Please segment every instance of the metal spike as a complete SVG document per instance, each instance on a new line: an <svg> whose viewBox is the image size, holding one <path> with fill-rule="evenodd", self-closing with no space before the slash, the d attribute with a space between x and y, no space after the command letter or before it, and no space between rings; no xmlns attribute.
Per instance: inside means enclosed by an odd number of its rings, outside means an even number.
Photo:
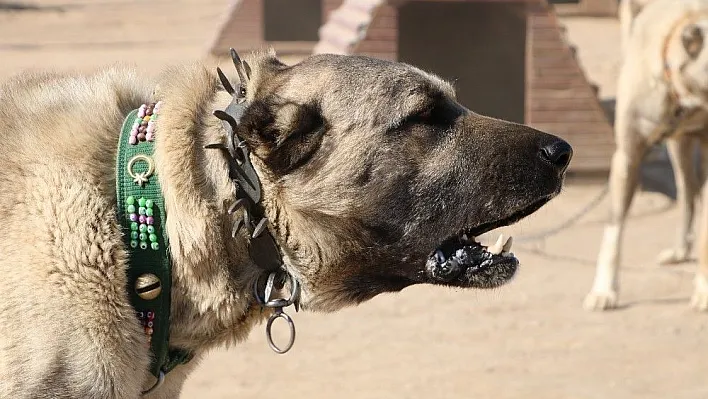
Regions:
<svg viewBox="0 0 708 399"><path fill-rule="evenodd" d="M203 148L208 149L216 149L227 150L227 148L224 144L220 143L213 143L205 145L204 146Z"/></svg>
<svg viewBox="0 0 708 399"><path fill-rule="evenodd" d="M275 273L271 273L268 277L264 291L264 302L268 303L270 300L274 286L275 282Z"/></svg>
<svg viewBox="0 0 708 399"><path fill-rule="evenodd" d="M237 123L233 117L224 111L222 110L214 110L212 114L219 119L230 123L231 124L237 124Z"/></svg>
<svg viewBox="0 0 708 399"><path fill-rule="evenodd" d="M248 211L248 209L245 209L243 213L243 220L244 224L249 231L250 233L251 231L251 217Z"/></svg>
<svg viewBox="0 0 708 399"><path fill-rule="evenodd" d="M237 200L229 207L228 212L230 214L231 214L235 213L238 209L246 204L246 200L242 198L241 198Z"/></svg>
<svg viewBox="0 0 708 399"><path fill-rule="evenodd" d="M249 64L245 61L243 61L244 70L245 70L247 77L250 81L251 73L251 68Z"/></svg>
<svg viewBox="0 0 708 399"><path fill-rule="evenodd" d="M218 66L217 69L217 73L220 80L222 84L225 89L229 94L234 95L235 91L228 79L223 72Z"/></svg>
<svg viewBox="0 0 708 399"><path fill-rule="evenodd" d="M238 128L238 122L230 115L224 111L220 110L215 110L214 112L213 110L213 115L219 119L228 122L231 127L234 131Z"/></svg>
<svg viewBox="0 0 708 399"><path fill-rule="evenodd" d="M255 228L252 234L252 238L256 238L262 234L266 227L268 222L268 219L264 217L265 218L261 219L257 226Z"/></svg>
<svg viewBox="0 0 708 399"><path fill-rule="evenodd" d="M229 48L229 52L233 62L237 66L241 64L242 60L241 61L240 57L234 48Z"/></svg>
<svg viewBox="0 0 708 399"><path fill-rule="evenodd" d="M234 225L232 229L232 234L231 232L232 238L235 238L236 237L240 230L244 225L244 219L242 216Z"/></svg>
<svg viewBox="0 0 708 399"><path fill-rule="evenodd" d="M241 83L246 83L247 79L243 65L241 60L237 52L232 48L230 48L230 54L233 62L237 71Z"/></svg>

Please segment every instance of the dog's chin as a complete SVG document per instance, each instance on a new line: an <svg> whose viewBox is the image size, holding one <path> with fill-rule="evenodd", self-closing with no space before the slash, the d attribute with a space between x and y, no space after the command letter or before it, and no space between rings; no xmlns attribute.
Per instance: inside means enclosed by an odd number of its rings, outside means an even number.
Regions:
<svg viewBox="0 0 708 399"><path fill-rule="evenodd" d="M425 265L425 279L434 284L441 284L466 288L479 288L483 289L498 287L510 281L514 276L519 266L519 261L511 251L512 242L511 238L505 239L501 235L496 243L489 246L485 246L476 241L476 237L494 229L513 224L530 215L547 203L554 195L540 198L527 206L514 211L507 216L500 219L484 223L475 227L462 229L455 235L445 238L429 255Z"/></svg>
<svg viewBox="0 0 708 399"><path fill-rule="evenodd" d="M382 255L380 261L388 267L382 268L371 267L364 271L346 276L339 276L338 284L326 287L312 287L303 283L302 308L310 311L323 312L330 312L361 303L383 293L400 291L409 286L420 284L435 284L466 288L488 289L498 287L510 281L514 276L519 266L519 260L510 252L511 240L501 239L491 246L485 246L476 241L475 237L497 228L513 224L536 211L553 198L555 193L532 202L527 206L511 212L504 218L461 230L456 234L442 240L438 246L422 259L413 263L398 263L402 259L397 256ZM406 256L406 261L413 260ZM373 261L369 258L365 263ZM342 270L347 267L336 268Z"/></svg>

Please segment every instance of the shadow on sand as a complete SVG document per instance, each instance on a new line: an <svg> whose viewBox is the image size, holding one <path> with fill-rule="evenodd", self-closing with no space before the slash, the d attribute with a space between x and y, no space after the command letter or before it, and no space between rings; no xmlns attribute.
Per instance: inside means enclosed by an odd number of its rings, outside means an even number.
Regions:
<svg viewBox="0 0 708 399"><path fill-rule="evenodd" d="M60 12L64 11L64 7L58 6L40 5L32 3L12 1L0 1L0 12L10 12L33 11L49 11Z"/></svg>

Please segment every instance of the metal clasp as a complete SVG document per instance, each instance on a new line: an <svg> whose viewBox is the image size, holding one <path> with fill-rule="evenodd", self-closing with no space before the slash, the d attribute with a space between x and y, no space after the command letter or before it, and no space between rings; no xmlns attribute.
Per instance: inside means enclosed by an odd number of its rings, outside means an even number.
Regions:
<svg viewBox="0 0 708 399"><path fill-rule="evenodd" d="M279 354L283 354L287 352L291 349L294 344L296 333L295 326L292 318L279 307L275 309L274 313L270 316L267 322L266 329L266 337L269 345L271 349L275 352ZM283 318L288 323L289 329L289 338L287 343L284 348L281 348L276 345L273 340L271 331L273 323L277 318Z"/></svg>
<svg viewBox="0 0 708 399"><path fill-rule="evenodd" d="M258 288L260 279L256 279L253 286L256 299L261 306L273 309L275 310L268 319L266 326L266 338L271 349L278 354L283 354L289 351L294 344L296 333L294 322L290 316L282 309L291 305L295 305L296 312L299 308L299 303L300 287L296 278L292 274L285 272L290 284L290 296L287 298L271 298L278 273L272 271L268 276L263 296L259 295ZM287 322L289 329L289 338L287 344L282 348L277 346L273 340L272 333L272 325L277 318L282 318Z"/></svg>

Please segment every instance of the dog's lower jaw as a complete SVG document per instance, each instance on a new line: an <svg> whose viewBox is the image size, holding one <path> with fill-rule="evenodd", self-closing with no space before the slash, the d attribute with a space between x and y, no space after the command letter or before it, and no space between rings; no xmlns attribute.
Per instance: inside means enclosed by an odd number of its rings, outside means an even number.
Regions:
<svg viewBox="0 0 708 399"><path fill-rule="evenodd" d="M457 264L454 270L446 270L437 262L429 261L426 265L426 273L428 277L433 283L465 288L472 288L483 289L496 288L507 283L513 279L519 267L519 262L517 258L510 256L495 262L490 260L488 265L481 267L474 265L465 265Z"/></svg>

